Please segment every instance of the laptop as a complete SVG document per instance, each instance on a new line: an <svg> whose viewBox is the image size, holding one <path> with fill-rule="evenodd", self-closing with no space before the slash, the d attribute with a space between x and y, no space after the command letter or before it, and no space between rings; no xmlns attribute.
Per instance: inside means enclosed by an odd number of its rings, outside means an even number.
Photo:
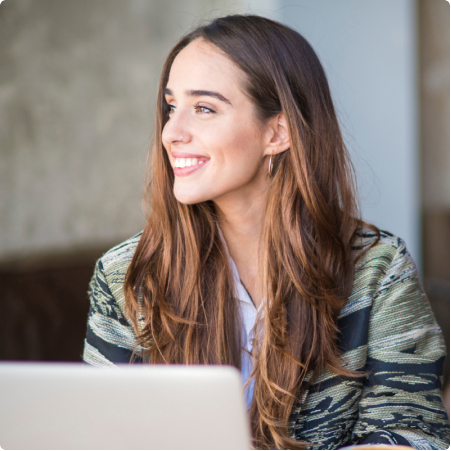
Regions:
<svg viewBox="0 0 451 451"><path fill-rule="evenodd" d="M138 365L121 365L109 368L98 368L83 364L27 363L0 363L0 446L4 449L173 449L250 449L251 444L249 426L240 374L237 369L225 366Z"/></svg>

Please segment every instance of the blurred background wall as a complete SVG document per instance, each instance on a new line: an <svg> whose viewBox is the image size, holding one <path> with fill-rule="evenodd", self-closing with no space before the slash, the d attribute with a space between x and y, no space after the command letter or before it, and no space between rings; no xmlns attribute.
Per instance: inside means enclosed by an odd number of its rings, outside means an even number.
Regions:
<svg viewBox="0 0 451 451"><path fill-rule="evenodd" d="M449 4L444 0L120 0L5 0L0 6L0 282L1 286L0 359L80 360L88 305L86 291L95 261L107 249L141 230L145 224L141 203L146 154L152 138L157 80L166 54L179 37L200 22L223 14L254 12L286 23L301 32L313 45L325 67L349 149L357 171L363 218L404 238L417 263L437 317L449 337Z"/></svg>

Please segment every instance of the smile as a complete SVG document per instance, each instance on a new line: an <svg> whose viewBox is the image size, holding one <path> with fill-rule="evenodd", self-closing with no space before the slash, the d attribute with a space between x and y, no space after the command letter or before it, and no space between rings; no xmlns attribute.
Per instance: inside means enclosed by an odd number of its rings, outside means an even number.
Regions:
<svg viewBox="0 0 451 451"><path fill-rule="evenodd" d="M186 176L191 174L204 166L208 163L209 159L187 158L176 158L174 164L174 174L177 176Z"/></svg>
<svg viewBox="0 0 451 451"><path fill-rule="evenodd" d="M206 159L190 158L176 158L175 160L174 167L181 168L189 167L194 166L205 163Z"/></svg>

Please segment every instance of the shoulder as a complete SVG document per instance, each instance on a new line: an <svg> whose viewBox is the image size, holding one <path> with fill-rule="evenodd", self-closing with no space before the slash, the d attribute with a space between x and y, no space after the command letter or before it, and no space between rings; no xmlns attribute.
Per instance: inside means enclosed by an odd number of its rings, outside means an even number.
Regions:
<svg viewBox="0 0 451 451"><path fill-rule="evenodd" d="M356 256L363 251L364 252L370 253L372 258L379 256L385 258L393 257L399 250L407 248L403 239L387 231L380 230L380 237L379 241L377 240L378 236L374 231L368 228L362 228L357 233L353 245L353 250Z"/></svg>
<svg viewBox="0 0 451 451"><path fill-rule="evenodd" d="M411 256L403 239L389 232L381 230L379 242L376 233L369 229L364 228L360 231L356 237L353 248L355 258L357 259L354 272L354 291L364 287L382 289L387 287L387 283L392 282L400 282L399 277L403 280L406 278L417 278L417 271L416 266ZM394 276L395 272L397 275L396 279Z"/></svg>
<svg viewBox="0 0 451 451"><path fill-rule="evenodd" d="M109 250L98 260L97 265L98 269L102 271L107 276L113 276L120 277L122 274L125 278L125 274L132 259L142 234L140 231L139 233L119 244Z"/></svg>
<svg viewBox="0 0 451 451"><path fill-rule="evenodd" d="M369 323L368 338L370 348L384 349L412 344L424 336L434 341L434 346L429 349L429 356L440 356L443 350L440 331L420 281L415 263L402 239L388 232L381 231L381 240L370 249L371 243L375 243L377 238L373 233L362 233L361 245L368 250L357 263L355 268L353 289L350 298L341 313L342 317L359 309L361 314L359 320L363 323ZM398 340L390 341L395 335Z"/></svg>
<svg viewBox="0 0 451 451"><path fill-rule="evenodd" d="M353 285L351 293L339 316L339 323L342 330L353 330L353 335L361 337L356 343L348 343L345 348L350 349L366 344L371 320L387 322L394 315L402 314L407 310L414 310L424 317L420 312L429 307L420 283L415 264L407 249L404 240L386 231L380 231L380 240L375 232L369 229L361 229L354 243L354 257L358 259L355 265ZM384 316L387 310L391 311L389 317ZM361 330L359 334L354 334L357 329ZM396 320L397 325L401 322Z"/></svg>
<svg viewBox="0 0 451 451"><path fill-rule="evenodd" d="M104 314L112 310L117 310L116 315L121 316L125 310L125 299L123 287L127 271L134 254L142 233L142 232L113 247L97 260L93 276L91 280L89 294L91 299L91 303Z"/></svg>
<svg viewBox="0 0 451 451"><path fill-rule="evenodd" d="M140 233L109 250L97 261L89 287L90 310L88 315L87 330L83 357L84 361L93 365L109 365L130 362L134 351L140 351L136 346L136 336L133 328L126 314L124 293L123 286L127 270L133 256L141 235Z"/></svg>

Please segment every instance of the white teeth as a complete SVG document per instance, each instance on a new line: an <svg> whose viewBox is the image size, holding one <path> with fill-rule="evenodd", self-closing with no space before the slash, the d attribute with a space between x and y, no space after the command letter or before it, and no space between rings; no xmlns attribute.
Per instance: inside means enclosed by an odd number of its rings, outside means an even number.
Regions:
<svg viewBox="0 0 451 451"><path fill-rule="evenodd" d="M179 168L181 168L193 166L204 163L205 162L196 158L176 158L174 163L174 167Z"/></svg>

